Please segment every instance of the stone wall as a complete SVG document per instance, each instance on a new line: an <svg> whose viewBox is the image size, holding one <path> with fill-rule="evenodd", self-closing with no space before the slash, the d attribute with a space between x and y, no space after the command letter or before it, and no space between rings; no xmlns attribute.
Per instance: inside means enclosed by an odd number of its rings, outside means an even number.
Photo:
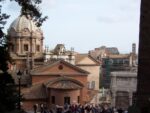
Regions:
<svg viewBox="0 0 150 113"><path fill-rule="evenodd" d="M131 104L132 106L132 97L134 92L136 92L137 80L137 73L135 72L125 72L121 71L123 72L111 72L111 82L110 89L112 93L112 98L111 105L114 106L118 107L118 108L122 107L120 108L128 108Z"/></svg>

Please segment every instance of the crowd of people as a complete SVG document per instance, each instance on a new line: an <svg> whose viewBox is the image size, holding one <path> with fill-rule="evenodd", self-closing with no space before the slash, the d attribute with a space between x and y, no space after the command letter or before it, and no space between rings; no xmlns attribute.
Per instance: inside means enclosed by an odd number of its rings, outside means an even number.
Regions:
<svg viewBox="0 0 150 113"><path fill-rule="evenodd" d="M114 107L110 107L107 105L101 105L87 104L83 105L79 104L70 104L72 105L68 104L63 105L65 106L59 106L57 105L51 109L48 109L48 107L42 105L38 111L40 113L128 113L128 111L124 109L124 110L120 108L118 108L118 109ZM37 113L36 111L38 110L36 110L35 113Z"/></svg>

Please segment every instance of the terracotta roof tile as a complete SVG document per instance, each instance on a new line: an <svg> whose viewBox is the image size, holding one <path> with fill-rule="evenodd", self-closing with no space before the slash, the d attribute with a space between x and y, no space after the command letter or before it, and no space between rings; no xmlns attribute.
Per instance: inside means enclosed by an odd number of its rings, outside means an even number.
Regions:
<svg viewBox="0 0 150 113"><path fill-rule="evenodd" d="M46 89L44 85L40 83L33 85L29 88L24 89L22 90L23 98L28 99L43 99L47 98L46 93Z"/></svg>
<svg viewBox="0 0 150 113"><path fill-rule="evenodd" d="M74 79L70 77L63 76L61 77L55 78L57 79L50 80L44 83L45 86L50 88L59 89L79 89L83 87L84 86L81 82Z"/></svg>

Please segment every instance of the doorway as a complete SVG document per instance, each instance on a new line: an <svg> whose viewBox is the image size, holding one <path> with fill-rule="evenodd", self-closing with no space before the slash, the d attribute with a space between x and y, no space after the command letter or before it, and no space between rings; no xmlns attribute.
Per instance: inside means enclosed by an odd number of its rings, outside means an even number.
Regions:
<svg viewBox="0 0 150 113"><path fill-rule="evenodd" d="M70 97L64 97L64 104L67 104L65 103L70 104Z"/></svg>

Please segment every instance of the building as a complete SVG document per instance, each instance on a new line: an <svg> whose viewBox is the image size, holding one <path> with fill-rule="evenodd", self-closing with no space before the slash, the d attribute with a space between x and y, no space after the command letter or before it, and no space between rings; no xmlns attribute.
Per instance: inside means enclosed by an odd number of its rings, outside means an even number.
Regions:
<svg viewBox="0 0 150 113"><path fill-rule="evenodd" d="M9 47L10 55L13 61L13 62L10 69L15 80L17 82L16 74L18 70L21 70L23 73L23 79L21 83L25 85L31 84L30 77L28 76L31 69L33 69L36 63L43 61L43 34L42 30L35 25L30 16L20 15L18 18L13 21L8 30L8 35Z"/></svg>
<svg viewBox="0 0 150 113"><path fill-rule="evenodd" d="M45 60L44 61L46 62L50 60L62 59L72 64L75 64L75 54L79 54L76 52L75 53L73 48L70 49L72 50L68 50L66 49L64 44L57 44L55 48L51 50L50 51L48 47L45 48L44 56L45 58L44 57Z"/></svg>
<svg viewBox="0 0 150 113"><path fill-rule="evenodd" d="M88 80L88 89L91 102L90 100L90 102L93 103L98 104L99 102L99 96L100 80L100 75L99 77L100 70L101 66L100 68L101 63L96 60L88 54L76 54L75 57L75 62L76 66L77 66L82 69L87 71L90 72L90 73L87 78Z"/></svg>
<svg viewBox="0 0 150 113"><path fill-rule="evenodd" d="M75 103L79 103L84 104L88 102L87 87L87 77L89 73L89 72L82 70L82 69L63 60L59 60L55 62L49 62L46 64L32 70L30 74L31 74L32 80L32 86L29 88L23 90L24 97L25 101L23 102L24 106L23 104L24 109L29 110L33 109L33 105L38 104L38 105L43 104L47 105L48 107L52 107L56 105L62 106L66 103L71 104Z"/></svg>
<svg viewBox="0 0 150 113"><path fill-rule="evenodd" d="M106 103L110 104L111 100L108 98L110 98L109 93L111 85L110 86L111 80L111 72L124 71L129 71L129 73L132 69L132 71L136 71L137 69L137 59L136 50L136 46L133 42L132 47L132 52L128 54L123 54L119 53L118 49L115 47L107 47L103 46L99 48L95 48L95 50L93 50L89 51L89 54L93 57L100 61L101 62L100 81L100 99L101 103Z"/></svg>
<svg viewBox="0 0 150 113"><path fill-rule="evenodd" d="M113 71L125 71L136 70L137 68L137 59L136 50L136 46L133 42L132 47L132 52L128 54L120 54L117 48L113 47L107 47L103 46L99 48L94 49L96 50L89 51L89 54L93 57L102 62L101 64L100 83L100 87L109 88L110 86L110 73Z"/></svg>
<svg viewBox="0 0 150 113"><path fill-rule="evenodd" d="M126 71L118 71L114 72L111 72L111 81L110 90L112 98L111 99L111 106L118 108L121 108L126 109L130 106L132 105L134 97L133 99L133 97L136 92L137 80L137 72L130 71L132 72Z"/></svg>
<svg viewBox="0 0 150 113"><path fill-rule="evenodd" d="M106 58L108 55L113 54L118 55L119 53L118 49L115 47L110 47L102 46L98 48L93 49L95 50L90 50L89 53L93 58L101 60L102 58Z"/></svg>
<svg viewBox="0 0 150 113"><path fill-rule="evenodd" d="M73 51L73 47L71 50L67 50L63 44L57 44L55 48L50 51L47 46L43 51L43 33L41 29L35 25L30 16L20 15L17 19L13 21L8 30L9 51L13 61L13 63L10 67L10 71L17 85L18 81L16 73L20 70L22 73L21 82L23 98L23 105L22 107L26 110L33 110L33 105L38 104L45 104L49 107L52 107L54 105L58 105L62 106L66 103L70 104L73 103L79 103L83 104L91 102L96 104L98 101L97 95L99 88L99 62L98 62L87 54L85 56Z"/></svg>

